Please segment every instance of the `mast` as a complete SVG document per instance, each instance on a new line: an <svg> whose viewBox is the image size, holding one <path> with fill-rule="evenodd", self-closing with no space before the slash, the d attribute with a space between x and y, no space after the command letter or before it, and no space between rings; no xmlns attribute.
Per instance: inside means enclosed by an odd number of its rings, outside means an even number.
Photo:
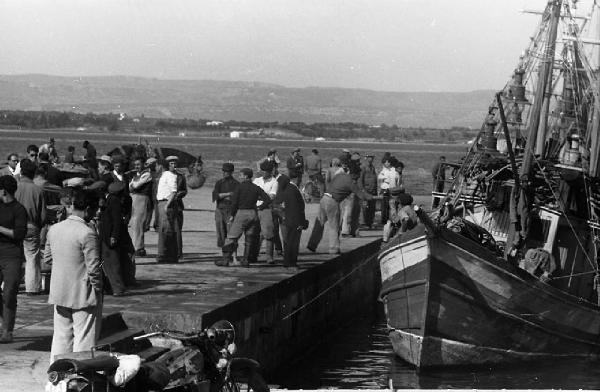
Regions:
<svg viewBox="0 0 600 392"><path fill-rule="evenodd" d="M534 146L537 153L538 147L538 131L540 124L541 114L549 78L553 68L556 40L562 5L562 0L549 0L547 9L551 8L550 24L546 48L540 69L537 82L536 94L531 112L528 134L521 170L521 176L529 176L532 168L534 155ZM543 152L543 144L544 140L541 140L541 149ZM542 130L541 135L546 133Z"/></svg>
<svg viewBox="0 0 600 392"><path fill-rule="evenodd" d="M599 164L600 140L600 114L597 108L597 105L593 105L591 140L590 153L590 176L594 177L598 176L599 172L598 168ZM600 35L600 5L594 4L596 15L596 34ZM598 49L596 54L597 56L597 62L595 71L597 78L600 77L600 49ZM593 88L597 88L600 86L593 86Z"/></svg>

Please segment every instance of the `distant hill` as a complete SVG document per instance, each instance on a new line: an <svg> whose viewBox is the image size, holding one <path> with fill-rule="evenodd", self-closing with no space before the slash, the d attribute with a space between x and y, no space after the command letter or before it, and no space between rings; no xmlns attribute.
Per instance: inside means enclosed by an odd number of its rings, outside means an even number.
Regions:
<svg viewBox="0 0 600 392"><path fill-rule="evenodd" d="M304 88L290 88L268 83L196 80L165 80L146 78L118 76L110 77L61 77L36 74L32 75L0 76L0 109L25 110L53 110L82 112L113 113L123 112L133 116L187 118L198 119L293 122L298 121L307 123L324 122L349 122L443 128L458 126L480 127L494 92L484 90L463 93L441 92L385 92L357 89L308 87Z"/></svg>

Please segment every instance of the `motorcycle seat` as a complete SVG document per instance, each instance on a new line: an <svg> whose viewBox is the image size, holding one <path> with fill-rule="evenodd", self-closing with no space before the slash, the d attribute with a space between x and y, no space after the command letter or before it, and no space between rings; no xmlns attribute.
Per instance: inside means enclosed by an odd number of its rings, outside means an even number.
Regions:
<svg viewBox="0 0 600 392"><path fill-rule="evenodd" d="M82 373L100 371L114 371L119 365L119 361L116 357L108 356L101 356L95 358L80 360L67 358L59 359L52 363L47 372L49 373L54 371L59 372L63 372Z"/></svg>

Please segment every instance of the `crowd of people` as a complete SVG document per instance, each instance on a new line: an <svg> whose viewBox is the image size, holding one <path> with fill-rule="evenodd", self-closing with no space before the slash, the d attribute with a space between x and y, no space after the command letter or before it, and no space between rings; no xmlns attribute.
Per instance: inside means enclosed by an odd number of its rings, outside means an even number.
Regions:
<svg viewBox="0 0 600 392"><path fill-rule="evenodd" d="M188 191L186 178L178 169L178 156L172 155L161 159L134 150L130 157L119 154L97 156L95 147L88 141L83 142L85 153L80 163L87 176L65 175L65 167L58 168L59 159L76 172L75 147L69 146L64 157L59 157L54 139L44 145L28 145L24 159L14 152L7 156L7 166L0 171L0 278L3 286L0 312L2 316L0 343L12 342L17 303L17 295L24 265L25 292L29 296L42 294L42 274L51 268L49 303L54 305L54 334L51 355L89 349L98 338L103 295L123 296L135 284L135 257L146 257L145 234L152 226L158 235L156 263L177 263L183 256L182 237L184 198ZM218 246L223 256L214 262L220 267L248 265L257 261L264 242L267 265L280 262L286 268L297 269L301 233L310 226L305 214L305 199L300 187L305 176L320 189L322 195L307 247L315 253L327 226L329 253L340 254L340 238L359 235L361 216L364 229L375 227L376 200L381 200L381 224L384 242L389 240L395 231L406 231L417 224L411 197L404 189L402 178L403 164L389 152L381 157L382 169L375 168L375 155L344 150L325 166L316 148L305 159L296 147L285 160L280 160L274 148L257 162L255 170L246 166L237 171L232 162L222 163L222 178L215 183L212 196L215 207L215 226ZM244 235L243 251L238 255L238 243Z"/></svg>

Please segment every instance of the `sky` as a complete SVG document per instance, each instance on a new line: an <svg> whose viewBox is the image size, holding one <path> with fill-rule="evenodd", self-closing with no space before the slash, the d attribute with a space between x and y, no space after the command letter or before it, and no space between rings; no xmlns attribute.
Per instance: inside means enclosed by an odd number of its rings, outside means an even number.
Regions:
<svg viewBox="0 0 600 392"><path fill-rule="evenodd" d="M523 8L543 10L547 0L0 0L0 74L22 74L35 73L70 76L128 75L166 79L199 79L268 82L290 87L338 87L393 91L469 91L481 89L496 89L507 81L539 20L538 16L520 13Z"/></svg>

